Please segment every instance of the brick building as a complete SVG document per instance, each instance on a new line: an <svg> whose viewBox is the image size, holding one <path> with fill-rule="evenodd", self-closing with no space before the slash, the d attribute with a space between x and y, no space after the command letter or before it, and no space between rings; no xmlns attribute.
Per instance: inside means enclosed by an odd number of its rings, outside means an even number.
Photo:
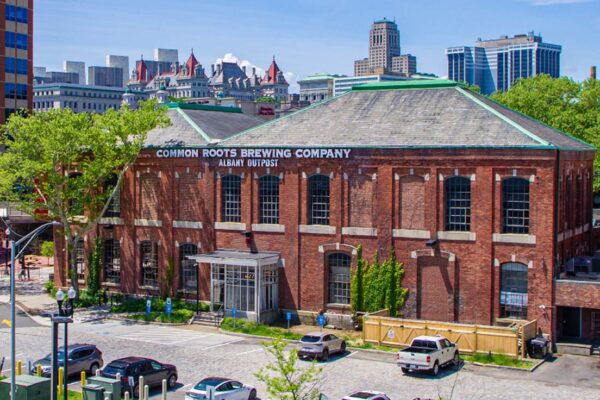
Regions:
<svg viewBox="0 0 600 400"><path fill-rule="evenodd" d="M409 81L366 84L345 94L266 124L231 109L189 105L168 110L174 125L151 131L145 148L120 190L120 207L113 207L96 232L104 238L103 282L107 288L142 294L159 294L161 276L171 256L177 267L177 289L194 299L198 287L201 299L258 320L271 320L282 310L292 310L302 318L324 309L335 324L349 314L349 282L358 244L362 244L366 258L372 258L376 250L385 255L393 247L406 268L404 284L411 290L403 312L406 317L493 325L511 319L537 319L544 332L558 333L556 298L572 301L565 306L599 308L597 285L584 305L579 290L555 284L566 259L591 251L591 178L594 149L586 144L447 81ZM55 275L65 280L64 262ZM88 238L82 249L94 242Z"/></svg>

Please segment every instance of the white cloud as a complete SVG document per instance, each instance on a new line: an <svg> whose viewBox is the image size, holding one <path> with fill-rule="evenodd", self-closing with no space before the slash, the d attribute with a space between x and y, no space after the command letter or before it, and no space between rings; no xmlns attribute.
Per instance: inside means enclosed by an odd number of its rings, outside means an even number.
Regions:
<svg viewBox="0 0 600 400"><path fill-rule="evenodd" d="M526 0L530 5L537 6L543 6L558 5L571 4L588 3L593 1L595 0Z"/></svg>
<svg viewBox="0 0 600 400"><path fill-rule="evenodd" d="M290 85L288 91L290 93L299 93L299 86L297 82L297 75L290 71L286 71L288 72L284 72L284 76L289 85Z"/></svg>
<svg viewBox="0 0 600 400"><path fill-rule="evenodd" d="M247 70L247 74L250 75L253 67L256 68L256 74L260 77L264 76L265 70L257 66L248 60L244 60L240 61L240 59L232 53L227 53L222 57L216 59L215 64L220 64L224 62L233 63L239 64L241 68L245 66Z"/></svg>

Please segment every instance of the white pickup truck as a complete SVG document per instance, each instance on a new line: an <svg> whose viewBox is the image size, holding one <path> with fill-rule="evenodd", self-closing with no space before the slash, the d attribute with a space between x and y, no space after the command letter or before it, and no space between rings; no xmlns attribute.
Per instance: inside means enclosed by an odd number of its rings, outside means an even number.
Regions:
<svg viewBox="0 0 600 400"><path fill-rule="evenodd" d="M460 362L459 351L455 343L452 343L444 337L440 336L420 336L413 339L411 346L398 352L396 356L397 363L401 368L403 373L407 373L412 370L415 371L430 371L432 375L437 376L441 367L452 364L458 366Z"/></svg>

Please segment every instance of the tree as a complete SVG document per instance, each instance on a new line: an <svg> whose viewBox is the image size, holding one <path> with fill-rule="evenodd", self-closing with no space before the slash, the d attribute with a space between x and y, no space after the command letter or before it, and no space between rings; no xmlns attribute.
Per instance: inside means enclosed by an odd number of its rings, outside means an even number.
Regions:
<svg viewBox="0 0 600 400"><path fill-rule="evenodd" d="M367 266L367 262L362 255L362 246L358 244L357 249L357 266L352 277L351 284L351 308L353 313L364 311L364 273Z"/></svg>
<svg viewBox="0 0 600 400"><path fill-rule="evenodd" d="M158 108L154 102L142 102L136 111L123 106L119 111L110 109L104 114L73 113L70 109L58 109L43 113L36 113L31 116L13 115L2 129L4 143L8 149L0 157L0 200L15 202L19 209L37 217L58 221L62 226L54 233L65 238L70 257L69 268L72 285L77 289L75 248L79 240L95 226L108 207L110 201L118 189L125 173L134 162L150 129L168 123L164 108ZM116 184L110 185L103 191L103 186L116 175Z"/></svg>
<svg viewBox="0 0 600 400"><path fill-rule="evenodd" d="M256 99L256 102L261 102L276 103L276 101L273 97L269 96L263 96Z"/></svg>
<svg viewBox="0 0 600 400"><path fill-rule="evenodd" d="M48 258L48 266L50 263L50 258L54 257L55 250L54 246L54 242L50 241L44 241L41 246L41 253L40 255Z"/></svg>
<svg viewBox="0 0 600 400"><path fill-rule="evenodd" d="M600 81L590 79L581 83L575 82L568 77L554 78L543 74L525 79L520 79L506 92L498 92L491 96L492 99L522 113L539 120L544 123L598 147L600 146ZM594 162L594 175L593 182L594 190L600 190L600 154L597 151Z"/></svg>
<svg viewBox="0 0 600 400"><path fill-rule="evenodd" d="M276 360L270 363L265 366L260 368L255 377L266 385L269 398L281 400L314 400L318 399L320 394L317 385L322 372L322 368L316 366L315 361L307 368L299 368L296 364L298 357L298 349L292 348L286 356L285 349L288 343L285 339L278 337L269 342L263 342L263 345L266 349Z"/></svg>
<svg viewBox="0 0 600 400"><path fill-rule="evenodd" d="M90 295L95 296L99 292L100 288L100 274L102 251L102 237L96 237L93 250L89 257L88 269L87 284L87 288Z"/></svg>

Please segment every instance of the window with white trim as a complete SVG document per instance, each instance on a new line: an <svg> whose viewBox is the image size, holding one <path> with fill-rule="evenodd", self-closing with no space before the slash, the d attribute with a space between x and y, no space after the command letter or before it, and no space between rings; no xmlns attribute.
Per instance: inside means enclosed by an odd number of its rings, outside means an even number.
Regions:
<svg viewBox="0 0 600 400"><path fill-rule="evenodd" d="M348 304L350 303L350 277L351 257L344 253L329 253L327 257L328 278L329 294L328 299L329 303Z"/></svg>
<svg viewBox="0 0 600 400"><path fill-rule="evenodd" d="M309 202L308 216L309 224L329 225L330 207L330 180L328 176L316 174L310 177L308 182Z"/></svg>
<svg viewBox="0 0 600 400"><path fill-rule="evenodd" d="M454 176L446 179L445 184L445 231L470 231L471 213L471 183L470 179L465 177Z"/></svg>
<svg viewBox="0 0 600 400"><path fill-rule="evenodd" d="M140 243L142 279L142 286L149 286L157 288L158 286L158 244L150 241L144 241Z"/></svg>
<svg viewBox="0 0 600 400"><path fill-rule="evenodd" d="M513 177L502 180L502 200L503 210L502 233L528 234L529 230L529 211L530 207L529 196L529 181L525 179L517 177Z"/></svg>
<svg viewBox="0 0 600 400"><path fill-rule="evenodd" d="M241 178L236 175L226 175L221 180L221 216L222 222L241 222Z"/></svg>

